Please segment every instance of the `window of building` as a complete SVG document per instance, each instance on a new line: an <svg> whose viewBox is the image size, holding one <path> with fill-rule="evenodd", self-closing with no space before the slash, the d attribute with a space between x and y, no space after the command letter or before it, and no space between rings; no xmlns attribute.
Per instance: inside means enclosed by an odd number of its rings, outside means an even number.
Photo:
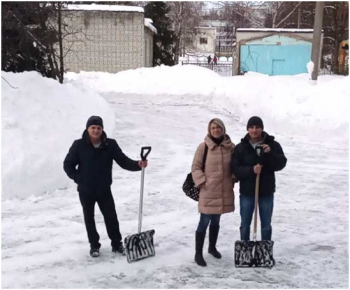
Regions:
<svg viewBox="0 0 350 290"><path fill-rule="evenodd" d="M207 44L208 43L208 39L206 38L204 38L200 37L200 44Z"/></svg>

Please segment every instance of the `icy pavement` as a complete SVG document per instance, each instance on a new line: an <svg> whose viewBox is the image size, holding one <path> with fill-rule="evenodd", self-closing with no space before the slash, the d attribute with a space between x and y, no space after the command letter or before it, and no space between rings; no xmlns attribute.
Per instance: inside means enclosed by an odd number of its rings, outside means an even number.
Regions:
<svg viewBox="0 0 350 290"><path fill-rule="evenodd" d="M116 138L123 151L134 160L138 158L141 146L152 145L152 151L149 157L149 166L146 170L145 185L143 230L155 229L156 256L129 265L125 257L112 253L102 217L97 206L95 215L102 245L100 258L91 258L88 253L89 249L79 200L75 187L55 191L21 200L2 201L2 288L345 288L349 288L348 275L348 144L336 144L322 140L298 139L265 129L280 142L288 159L287 167L277 174L277 188L273 220L274 253L277 264L273 269L238 269L234 268L233 251L234 242L239 239L239 192L236 184L236 212L222 216L218 247L224 258L217 260L205 252L204 257L209 265L205 269L194 264L194 233L199 219L196 204L182 193L181 187L190 167L195 150L206 134L207 123L214 116L222 119L233 142L237 144L246 132L245 125L238 123L236 118L223 110L211 108L198 100L198 105L186 103L186 96L146 96L110 94L105 96L115 110L116 136L109 136ZM113 190L123 237L137 232L138 205L140 188L140 173L124 171L115 164Z"/></svg>

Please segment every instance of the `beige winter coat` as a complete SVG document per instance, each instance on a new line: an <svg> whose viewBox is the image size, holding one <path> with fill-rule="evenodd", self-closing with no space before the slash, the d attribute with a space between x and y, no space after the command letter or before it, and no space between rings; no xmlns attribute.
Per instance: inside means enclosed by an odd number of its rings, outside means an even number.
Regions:
<svg viewBox="0 0 350 290"><path fill-rule="evenodd" d="M228 135L225 135L225 138L219 146L208 136L205 137L204 142L199 145L195 154L192 166L192 174L196 187L200 187L200 195L198 207L200 213L209 214L221 214L231 212L233 212L235 208L234 203L234 192L233 190L235 179L231 172L230 166L231 160L231 156L235 146ZM205 166L205 170L203 173L203 159L205 148L205 143L208 145L208 152Z"/></svg>

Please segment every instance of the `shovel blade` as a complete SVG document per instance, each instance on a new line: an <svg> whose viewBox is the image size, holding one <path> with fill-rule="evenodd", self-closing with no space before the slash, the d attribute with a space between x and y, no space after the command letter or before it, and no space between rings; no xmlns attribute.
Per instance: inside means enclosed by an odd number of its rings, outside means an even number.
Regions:
<svg viewBox="0 0 350 290"><path fill-rule="evenodd" d="M124 239L125 251L126 251L127 261L130 263L134 261L136 261L147 258L148 257L155 256L155 252L153 239L154 233L155 235L155 230L151 230L147 231L139 233L140 234L135 234L128 236Z"/></svg>
<svg viewBox="0 0 350 290"><path fill-rule="evenodd" d="M235 241L235 267L245 268L254 267L261 267L272 268L275 263L273 256L273 249L274 241L263 240L265 241Z"/></svg>

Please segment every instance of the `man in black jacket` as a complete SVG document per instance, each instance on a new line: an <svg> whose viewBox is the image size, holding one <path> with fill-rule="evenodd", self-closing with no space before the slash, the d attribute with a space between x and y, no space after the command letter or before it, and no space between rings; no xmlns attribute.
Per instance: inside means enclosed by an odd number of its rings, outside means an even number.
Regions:
<svg viewBox="0 0 350 290"><path fill-rule="evenodd" d="M255 185L256 175L260 173L259 204L259 210L261 225L261 230L262 240L271 240L272 232L271 222L273 209L275 186L275 172L283 169L286 165L287 160L279 143L274 141L274 137L269 135L263 131L263 121L258 116L252 116L247 123L247 129L248 133L235 148L232 158L232 171L240 183L240 205L241 225L240 230L241 236L241 240L250 240L250 227L255 205ZM262 146L263 150L263 160L260 160L255 150L258 145ZM258 165L258 160L263 163Z"/></svg>
<svg viewBox="0 0 350 290"><path fill-rule="evenodd" d="M135 161L128 158L122 151L114 139L109 139L103 129L103 119L97 116L93 116L88 119L86 129L83 133L82 138L74 141L64 161L64 170L69 178L73 179L78 186L78 190L81 204L83 208L84 217L88 238L90 245L90 255L98 258L101 245L99 242L100 237L97 231L94 216L95 203L97 203L104 217L106 227L109 238L111 239L112 251L126 254L123 245L113 197L111 192L113 159L121 168L131 171L140 171L142 167L147 167L147 161Z"/></svg>

